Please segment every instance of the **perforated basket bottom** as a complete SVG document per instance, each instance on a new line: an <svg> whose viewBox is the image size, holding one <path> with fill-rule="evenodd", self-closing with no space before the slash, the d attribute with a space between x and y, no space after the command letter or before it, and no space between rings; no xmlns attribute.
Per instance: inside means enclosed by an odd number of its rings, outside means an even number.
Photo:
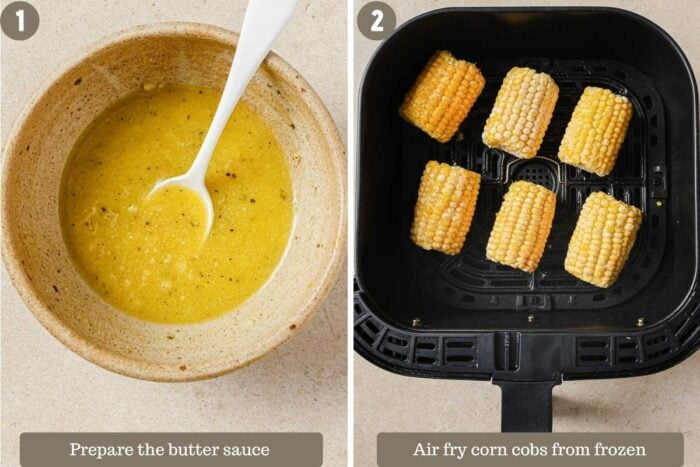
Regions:
<svg viewBox="0 0 700 467"><path fill-rule="evenodd" d="M427 292L452 306L481 309L588 309L609 307L632 297L648 283L662 259L666 242L666 166L663 104L651 81L639 72L625 64L609 60L602 61L544 60L529 59L520 61L489 61L478 64L487 79L487 85L456 137L449 144L439 144L408 124L404 125L401 147L405 151L399 175L401 191L415 193L425 162L433 159L459 165L482 174L482 183L475 216L463 250L455 257L421 250L404 238L402 248L412 274L420 278ZM578 280L565 271L563 265L567 247L582 205L588 195L595 191L604 191L643 210L643 221L635 246L620 278L611 289L601 289ZM549 73L560 86L560 94L554 114L538 156L530 160L521 160L503 152L485 147L481 141L481 132L504 75L511 66L527 66ZM586 86L601 86L627 96L634 105L634 116L613 173L602 178L559 162L556 156L558 147L577 100ZM527 180L545 186L557 192L558 204L553 226L543 258L536 272L526 273L488 261L485 257L486 242L502 198L510 183L516 180ZM404 203L401 218L403 232L409 232L413 204ZM404 198L413 202L416 196Z"/></svg>

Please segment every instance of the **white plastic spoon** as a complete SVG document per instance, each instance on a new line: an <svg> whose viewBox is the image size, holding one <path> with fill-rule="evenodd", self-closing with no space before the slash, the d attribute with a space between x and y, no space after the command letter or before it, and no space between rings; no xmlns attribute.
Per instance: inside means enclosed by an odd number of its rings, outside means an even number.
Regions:
<svg viewBox="0 0 700 467"><path fill-rule="evenodd" d="M196 157L189 170L184 174L159 181L150 192L149 196L159 189L171 185L178 185L188 188L198 195L205 206L207 219L204 239L208 238L213 222L214 214L212 201L205 184L205 177L210 160L223 130L231 114L252 77L270 50L274 42L290 19L297 0L250 0L247 7L240 36L230 71L217 109L209 129Z"/></svg>

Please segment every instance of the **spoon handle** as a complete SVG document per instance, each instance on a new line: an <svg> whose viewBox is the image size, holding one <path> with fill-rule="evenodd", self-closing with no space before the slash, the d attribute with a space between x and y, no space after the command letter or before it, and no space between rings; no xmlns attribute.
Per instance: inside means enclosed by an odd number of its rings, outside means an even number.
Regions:
<svg viewBox="0 0 700 467"><path fill-rule="evenodd" d="M247 6L242 28L231 68L218 106L212 122L201 147L188 173L189 175L201 177L203 183L209 162L221 134L229 118L250 80L270 50L272 45L291 17L297 0L250 0Z"/></svg>

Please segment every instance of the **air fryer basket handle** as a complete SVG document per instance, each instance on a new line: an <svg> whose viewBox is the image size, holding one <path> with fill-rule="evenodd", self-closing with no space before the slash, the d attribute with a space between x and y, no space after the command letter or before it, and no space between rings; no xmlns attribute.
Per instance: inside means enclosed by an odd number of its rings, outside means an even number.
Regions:
<svg viewBox="0 0 700 467"><path fill-rule="evenodd" d="M502 410L501 432L552 432L552 388L561 383L557 381L531 382L500 381L494 381L495 384L501 387L502 395Z"/></svg>

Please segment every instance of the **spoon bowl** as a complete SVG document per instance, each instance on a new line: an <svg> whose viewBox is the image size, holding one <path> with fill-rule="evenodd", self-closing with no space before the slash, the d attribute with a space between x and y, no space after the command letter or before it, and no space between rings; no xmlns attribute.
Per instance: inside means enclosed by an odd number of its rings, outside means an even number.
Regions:
<svg viewBox="0 0 700 467"><path fill-rule="evenodd" d="M189 173L190 172L158 181L148 195L149 198L156 192L161 189L170 186L179 186L190 190L196 194L202 202L205 208L205 213L206 217L205 222L204 239L208 238L213 224L214 213L213 202L206 186L203 180L198 177L191 177Z"/></svg>

